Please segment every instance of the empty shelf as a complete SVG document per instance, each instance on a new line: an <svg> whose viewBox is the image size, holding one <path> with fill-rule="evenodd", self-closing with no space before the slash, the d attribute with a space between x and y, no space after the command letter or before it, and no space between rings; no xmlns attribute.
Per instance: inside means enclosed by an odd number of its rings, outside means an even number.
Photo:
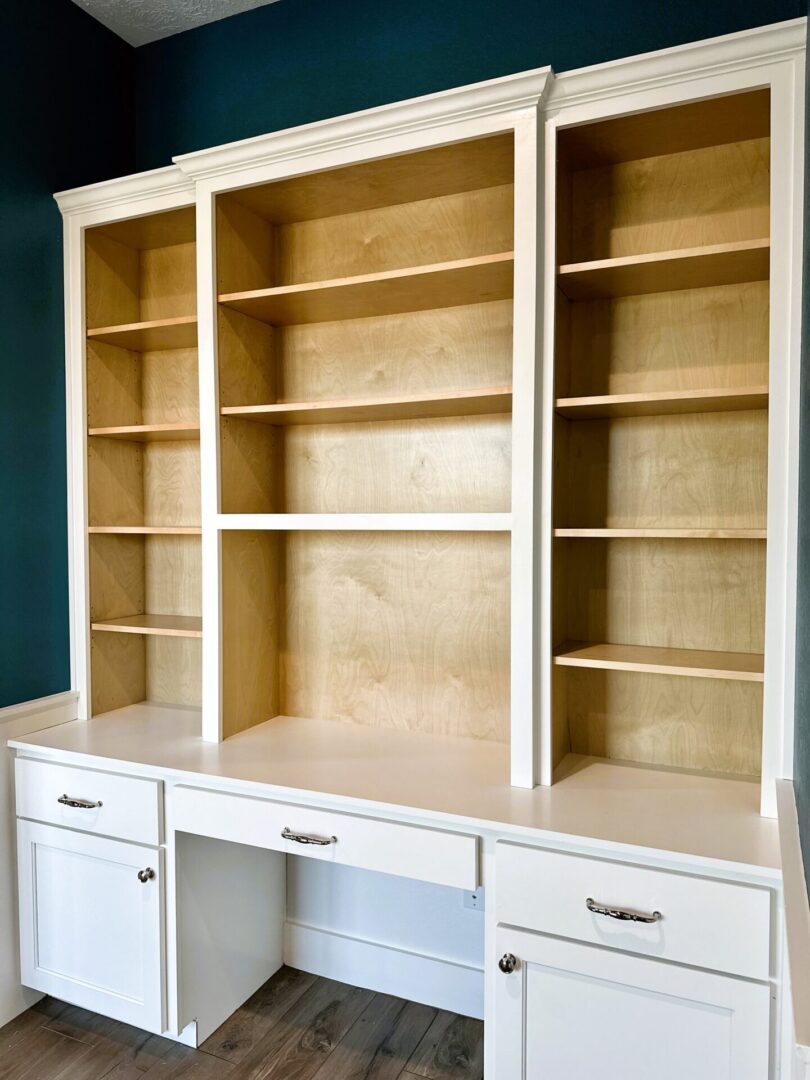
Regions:
<svg viewBox="0 0 810 1080"><path fill-rule="evenodd" d="M95 631L103 631L177 637L198 638L202 637L202 619L198 616L188 616L153 614L138 614L121 618L93 621L90 628Z"/></svg>
<svg viewBox="0 0 810 1080"><path fill-rule="evenodd" d="M259 320L276 325L285 325L349 319L455 306L511 298L513 290L513 252L506 252L434 264L337 279L219 295L220 303Z"/></svg>
<svg viewBox="0 0 810 1080"><path fill-rule="evenodd" d="M132 425L90 428L88 432L89 436L111 438L129 441L149 442L158 441L193 440L199 439L200 428L198 423L168 423L166 424Z"/></svg>
<svg viewBox="0 0 810 1080"><path fill-rule="evenodd" d="M277 425L303 425L443 417L505 413L511 411L512 393L508 385L486 388L411 395L397 397L365 398L311 402L231 407L221 408L222 415L237 417Z"/></svg>
<svg viewBox="0 0 810 1080"><path fill-rule="evenodd" d="M685 528L554 528L553 535L558 538L602 538L606 539L617 538L659 538L684 539L767 539L767 531L763 529Z"/></svg>
<svg viewBox="0 0 810 1080"><path fill-rule="evenodd" d="M768 238L585 262L560 266L557 279L559 287L569 299L576 300L604 297L614 297L715 286L768 279L770 244Z"/></svg>
<svg viewBox="0 0 810 1080"><path fill-rule="evenodd" d="M738 411L768 408L768 386L754 386L725 389L671 391L562 398L556 401L556 412L569 419L586 419L665 415L725 411Z"/></svg>
<svg viewBox="0 0 810 1080"><path fill-rule="evenodd" d="M693 677L759 682L764 681L764 656L758 654L577 642L568 641L555 650L553 661L556 665L634 672L642 672Z"/></svg>
<svg viewBox="0 0 810 1080"><path fill-rule="evenodd" d="M197 343L197 316L179 317L88 329L87 336L90 341L99 341L137 352L155 351L195 347Z"/></svg>
<svg viewBox="0 0 810 1080"><path fill-rule="evenodd" d="M201 526L153 526L141 525L137 526L121 525L114 526L89 526L87 531L91 534L151 535L201 535Z"/></svg>

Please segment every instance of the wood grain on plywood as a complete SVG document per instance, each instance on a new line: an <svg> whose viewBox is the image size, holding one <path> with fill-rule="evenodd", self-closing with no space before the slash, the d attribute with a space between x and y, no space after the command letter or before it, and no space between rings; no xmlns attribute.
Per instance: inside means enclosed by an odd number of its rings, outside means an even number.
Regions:
<svg viewBox="0 0 810 1080"><path fill-rule="evenodd" d="M277 331L279 378L277 398L229 400L224 405L276 400L282 402L423 392L512 383L512 301L508 300L377 317L284 327Z"/></svg>
<svg viewBox="0 0 810 1080"><path fill-rule="evenodd" d="M284 648L282 658L282 710L288 714L351 721L362 724L506 741L509 734L509 621L510 561L508 537L499 534L289 533L284 562Z"/></svg>
<svg viewBox="0 0 810 1080"><path fill-rule="evenodd" d="M429 263L437 264L507 251L513 249L514 194L512 184L419 201L284 225L277 228L277 285L289 285L370 274Z"/></svg>
<svg viewBox="0 0 810 1080"><path fill-rule="evenodd" d="M276 425L308 424L429 418L487 414L511 411L512 398L511 385L463 390L447 391L442 393L402 395L398 397L356 398L262 405L248 405L221 408L222 414L236 416Z"/></svg>
<svg viewBox="0 0 810 1080"><path fill-rule="evenodd" d="M195 207L191 205L174 210L108 223L97 227L93 231L109 237L119 243L138 250L157 248L167 248L177 245L194 243L196 227Z"/></svg>
<svg viewBox="0 0 810 1080"><path fill-rule="evenodd" d="M110 619L145 610L146 600L144 539L137 536L102 535L94 535L89 538L88 552L90 615L92 621Z"/></svg>
<svg viewBox="0 0 810 1080"><path fill-rule="evenodd" d="M687 543L669 539L578 541L568 543L565 589L567 616L564 638L575 641L608 642L660 647L751 653L764 652L765 545L753 540L695 540Z"/></svg>
<svg viewBox="0 0 810 1080"><path fill-rule="evenodd" d="M145 443L143 449L144 522L172 526L194 526L201 519L200 488L200 449L198 441L161 441Z"/></svg>
<svg viewBox="0 0 810 1080"><path fill-rule="evenodd" d="M86 349L86 402L88 427L93 428L111 424L130 425L143 423L141 380L142 376L141 359L137 353L96 341L88 341Z"/></svg>
<svg viewBox="0 0 810 1080"><path fill-rule="evenodd" d="M166 247L145 249L140 252L140 276L139 280L140 302L140 319L145 321L195 315L197 307L196 272L196 243L191 242Z"/></svg>
<svg viewBox="0 0 810 1080"><path fill-rule="evenodd" d="M570 320L570 340L558 359L557 381L559 397L745 387L767 384L769 347L769 285L765 281L565 304L565 310Z"/></svg>
<svg viewBox="0 0 810 1080"><path fill-rule="evenodd" d="M278 513L284 511L283 466L283 444L280 432L274 427L249 422L237 417L223 417L220 426L220 509L222 513Z"/></svg>
<svg viewBox="0 0 810 1080"><path fill-rule="evenodd" d="M228 292L266 287L277 284L275 231L271 223L232 196L222 195L217 198L216 227L217 292Z"/></svg>
<svg viewBox="0 0 810 1080"><path fill-rule="evenodd" d="M120 634L92 633L90 637L91 685L91 711L93 715L107 712L142 701L147 697L145 640L142 636Z"/></svg>
<svg viewBox="0 0 810 1080"><path fill-rule="evenodd" d="M93 526L117 526L136 525L144 522L144 448L141 444L109 439L88 440L87 453L87 473L89 524Z"/></svg>
<svg viewBox="0 0 810 1080"><path fill-rule="evenodd" d="M85 232L85 315L87 327L100 327L138 322L140 318L139 281L140 263L138 251L94 229Z"/></svg>
<svg viewBox="0 0 810 1080"><path fill-rule="evenodd" d="M760 239L770 235L770 145L767 137L576 171L572 177L572 238L569 262L577 262Z"/></svg>
<svg viewBox="0 0 810 1080"><path fill-rule="evenodd" d="M284 544L280 534L256 532L229 532L222 535L222 681L222 737L226 738L278 714L280 710L280 665L282 652L286 647L281 621L280 591L284 568Z"/></svg>
<svg viewBox="0 0 810 1080"><path fill-rule="evenodd" d="M760 654L678 649L616 644L575 642L568 641L554 650L554 664L562 666L668 674L689 677L728 679L756 682L764 682L764 656Z"/></svg>
<svg viewBox="0 0 810 1080"><path fill-rule="evenodd" d="M182 423L199 424L199 397L198 354L196 348L146 351L141 354L141 387L143 424Z"/></svg>
<svg viewBox="0 0 810 1080"><path fill-rule="evenodd" d="M223 407L245 404L258 404L275 401L278 397L277 358L277 332L273 327L219 304L217 313L218 325L218 347L217 351L220 403Z"/></svg>
<svg viewBox="0 0 810 1080"><path fill-rule="evenodd" d="M630 672L569 669L567 673L567 710L572 752L622 760L748 776L760 775L762 731L762 686L752 682L680 678L676 676Z"/></svg>
<svg viewBox="0 0 810 1080"><path fill-rule="evenodd" d="M227 199L240 202L271 222L284 224L359 212L511 183L513 179L513 136L511 132L398 156L373 160L337 169L307 174L234 192Z"/></svg>
<svg viewBox="0 0 810 1080"><path fill-rule="evenodd" d="M767 280L769 275L770 243L769 239L758 238L750 240L624 256L560 265L558 275L558 286L570 300L628 296Z"/></svg>
<svg viewBox="0 0 810 1080"><path fill-rule="evenodd" d="M499 300L513 296L513 252L502 252L436 264L415 266L376 273L252 291L220 294L219 302L253 317L275 325L283 325L357 318Z"/></svg>
<svg viewBox="0 0 810 1080"><path fill-rule="evenodd" d="M144 537L145 605L142 610L181 616L200 616L202 611L201 543L197 536L156 535ZM122 538L116 538L116 542L120 543Z"/></svg>
<svg viewBox="0 0 810 1080"><path fill-rule="evenodd" d="M565 518L557 523L567 528L652 529L762 529L766 528L768 417L764 409L742 412L720 412L607 419L567 424L565 458L559 477L566 490Z"/></svg>
<svg viewBox="0 0 810 1080"><path fill-rule="evenodd" d="M88 330L87 336L90 341L97 341L136 352L157 351L191 348L197 345L197 318L191 314L172 317L130 322L113 325L98 326Z"/></svg>
<svg viewBox="0 0 810 1080"><path fill-rule="evenodd" d="M192 638L172 636L106 634L96 636L106 636L112 638L139 637L145 642L146 668L146 698L151 701L193 706L201 705L202 681L202 657L201 640Z"/></svg>

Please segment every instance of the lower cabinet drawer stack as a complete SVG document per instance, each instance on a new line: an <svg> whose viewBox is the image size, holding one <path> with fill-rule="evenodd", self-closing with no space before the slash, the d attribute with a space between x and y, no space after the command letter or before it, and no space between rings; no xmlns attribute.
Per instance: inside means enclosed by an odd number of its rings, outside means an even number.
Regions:
<svg viewBox="0 0 810 1080"><path fill-rule="evenodd" d="M600 1075L608 1080L742 1080L761 1080L768 1076L771 1020L770 956L772 895L769 889L499 842L496 857L496 900L498 972L496 982L497 1080L539 1077L576 1077L589 1075L594 1060L600 1060Z"/></svg>

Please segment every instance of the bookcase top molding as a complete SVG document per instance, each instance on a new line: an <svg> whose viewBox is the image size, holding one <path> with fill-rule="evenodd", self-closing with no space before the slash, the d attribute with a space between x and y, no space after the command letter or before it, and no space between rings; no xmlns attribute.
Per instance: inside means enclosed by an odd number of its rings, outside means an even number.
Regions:
<svg viewBox="0 0 810 1080"><path fill-rule="evenodd" d="M700 77L725 74L738 69L803 59L806 45L807 16L794 19L582 68L554 74L545 102L545 109L552 114L564 107L579 105L604 97L650 89L681 81L691 76Z"/></svg>
<svg viewBox="0 0 810 1080"><path fill-rule="evenodd" d="M130 204L135 201L162 200L173 197L187 196L186 202L190 205L194 202L194 183L175 165L103 181L77 188L55 193L54 198L64 216L108 209Z"/></svg>
<svg viewBox="0 0 810 1080"><path fill-rule="evenodd" d="M336 150L372 140L380 140L493 115L540 107L554 74L549 66L525 72L473 84L283 130L176 157L174 162L186 175L195 181L208 179L251 167Z"/></svg>

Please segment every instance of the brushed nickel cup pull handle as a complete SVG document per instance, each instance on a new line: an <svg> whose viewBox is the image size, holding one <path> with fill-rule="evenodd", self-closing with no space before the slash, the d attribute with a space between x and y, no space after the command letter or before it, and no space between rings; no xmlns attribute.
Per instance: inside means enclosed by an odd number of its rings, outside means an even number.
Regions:
<svg viewBox="0 0 810 1080"><path fill-rule="evenodd" d="M591 898L586 898L586 907L591 913L623 921L627 921L646 924L652 924L662 920L663 916L660 911L654 911L650 914L637 912L627 909L603 906L598 904Z"/></svg>
<svg viewBox="0 0 810 1080"><path fill-rule="evenodd" d="M57 798L57 803L74 808L89 809L102 808L102 801L93 801L70 797L66 793Z"/></svg>
<svg viewBox="0 0 810 1080"><path fill-rule="evenodd" d="M155 871L150 867L148 867L137 872L138 880L142 883L146 883L155 878Z"/></svg>
<svg viewBox="0 0 810 1080"><path fill-rule="evenodd" d="M320 837L315 835L295 833L285 826L281 833L283 839L293 841L305 845L327 846L338 842L336 836L326 837Z"/></svg>

